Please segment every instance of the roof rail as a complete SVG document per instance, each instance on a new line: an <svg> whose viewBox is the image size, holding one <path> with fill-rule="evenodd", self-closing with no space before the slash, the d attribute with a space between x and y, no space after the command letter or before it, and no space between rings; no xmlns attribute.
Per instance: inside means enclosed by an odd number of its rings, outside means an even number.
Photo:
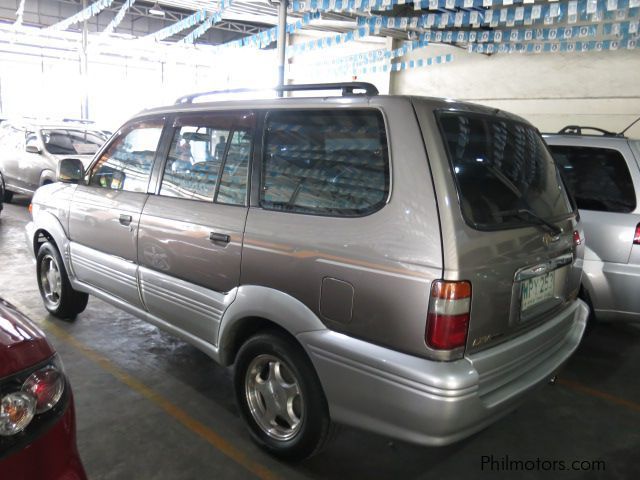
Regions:
<svg viewBox="0 0 640 480"><path fill-rule="evenodd" d="M589 130L598 132L604 136L621 136L620 134L602 129L597 127L581 126L573 125L569 125L561 129L558 133L568 135L583 135L583 130Z"/></svg>
<svg viewBox="0 0 640 480"><path fill-rule="evenodd" d="M64 118L63 118L62 122L66 123L70 123L89 124L94 124L95 122L91 120L85 119Z"/></svg>
<svg viewBox="0 0 640 480"><path fill-rule="evenodd" d="M342 96L355 95L355 90L364 90L366 96L374 96L379 94L378 89L373 84L365 82L339 82L337 83L311 84L288 85L284 85L276 87L276 90L281 91L310 91L333 90L342 90Z"/></svg>
<svg viewBox="0 0 640 480"><path fill-rule="evenodd" d="M284 85L278 86L272 89L255 89L245 88L209 91L191 94L180 97L176 100L175 104L193 103L194 99L204 96L230 94L256 92L268 90L282 91L311 91L334 90L342 90L342 96L357 95L356 90L363 90L365 95L370 96L378 95L379 91L373 84L365 82L342 82L338 83L310 84Z"/></svg>

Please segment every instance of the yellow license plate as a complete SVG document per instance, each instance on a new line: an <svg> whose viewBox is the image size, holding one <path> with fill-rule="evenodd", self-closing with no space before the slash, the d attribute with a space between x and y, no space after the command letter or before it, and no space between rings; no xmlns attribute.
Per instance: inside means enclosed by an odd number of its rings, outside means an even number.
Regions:
<svg viewBox="0 0 640 480"><path fill-rule="evenodd" d="M555 270L546 274L534 277L523 281L521 291L521 311L524 311L554 296L555 284Z"/></svg>

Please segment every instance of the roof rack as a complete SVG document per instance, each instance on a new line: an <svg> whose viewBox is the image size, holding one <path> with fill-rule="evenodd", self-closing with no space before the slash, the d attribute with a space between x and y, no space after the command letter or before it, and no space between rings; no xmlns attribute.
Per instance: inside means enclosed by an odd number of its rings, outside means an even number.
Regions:
<svg viewBox="0 0 640 480"><path fill-rule="evenodd" d="M583 135L583 130L589 130L593 131L598 132L604 136L615 136L613 137L621 136L621 134L609 131L596 127L569 125L561 129L558 133L568 135Z"/></svg>
<svg viewBox="0 0 640 480"><path fill-rule="evenodd" d="M338 83L310 84L287 85L283 85L270 89L255 89L245 88L211 91L196 93L179 97L174 104L184 104L193 103L194 99L204 96L230 94L255 92L269 90L282 91L311 91L334 90L341 90L343 96L358 95L355 90L362 90L366 96L374 96L379 94L378 90L373 84L365 82L342 82Z"/></svg>

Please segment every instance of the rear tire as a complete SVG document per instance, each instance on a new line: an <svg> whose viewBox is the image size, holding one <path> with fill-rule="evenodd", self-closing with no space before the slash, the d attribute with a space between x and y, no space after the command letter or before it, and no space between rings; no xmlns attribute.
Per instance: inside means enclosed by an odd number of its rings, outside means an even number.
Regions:
<svg viewBox="0 0 640 480"><path fill-rule="evenodd" d="M88 301L88 294L76 291L71 287L63 261L57 248L51 242L46 242L39 248L37 256L37 279L40 292L45 307L53 316L63 319L73 319L86 308Z"/></svg>
<svg viewBox="0 0 640 480"><path fill-rule="evenodd" d="M327 401L316 373L304 350L297 344L278 332L267 331L250 338L239 350L234 371L234 383L236 398L242 416L249 428L253 440L270 454L289 461L300 461L320 452L331 436L332 428Z"/></svg>

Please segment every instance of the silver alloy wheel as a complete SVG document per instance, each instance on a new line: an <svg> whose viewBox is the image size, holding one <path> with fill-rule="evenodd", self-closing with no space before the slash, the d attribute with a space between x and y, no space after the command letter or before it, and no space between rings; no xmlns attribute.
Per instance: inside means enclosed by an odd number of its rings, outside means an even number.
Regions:
<svg viewBox="0 0 640 480"><path fill-rule="evenodd" d="M304 409L304 402L301 390L297 379L289 367L280 359L272 355L262 354L253 359L248 367L245 379L245 393L250 411L254 419L263 432L275 440L284 441L289 440L295 436L301 428Z"/></svg>
<svg viewBox="0 0 640 480"><path fill-rule="evenodd" d="M51 254L47 254L41 258L40 281L45 301L53 308L55 308L60 304L62 285L60 272L55 258Z"/></svg>

